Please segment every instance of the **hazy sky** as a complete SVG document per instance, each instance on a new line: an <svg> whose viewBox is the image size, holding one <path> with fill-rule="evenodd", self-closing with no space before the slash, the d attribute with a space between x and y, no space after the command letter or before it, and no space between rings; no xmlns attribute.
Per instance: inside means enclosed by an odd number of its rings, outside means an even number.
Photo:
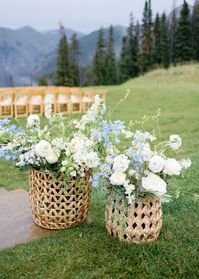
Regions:
<svg viewBox="0 0 199 279"><path fill-rule="evenodd" d="M127 25L129 20L129 13L132 11L136 20L142 18L143 7L145 0L0 0L0 27L7 27L15 29L26 25L34 27L35 29L42 30L57 29L60 20L66 27L87 33L97 29L101 26L107 27L111 24L116 25ZM173 4L173 0L152 0L152 6L155 14L157 11L161 12L165 11L169 13L171 11ZM176 0L176 6L182 4L183 0ZM189 4L193 4L194 0L188 0Z"/></svg>

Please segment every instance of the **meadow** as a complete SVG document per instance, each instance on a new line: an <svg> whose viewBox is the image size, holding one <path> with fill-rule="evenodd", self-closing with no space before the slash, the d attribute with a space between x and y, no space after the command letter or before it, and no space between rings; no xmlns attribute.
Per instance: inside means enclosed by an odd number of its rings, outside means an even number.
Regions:
<svg viewBox="0 0 199 279"><path fill-rule="evenodd" d="M112 107L116 106L111 115L113 119L121 119L125 121L134 120L140 121L145 114L150 116L155 114L158 108L162 109L159 124L161 130L160 137L167 140L170 134L179 134L183 139L183 154L192 159L192 165L184 178L170 180L168 187L170 193L174 193L177 188L182 192L179 198L174 197L172 202L163 205L163 227L158 240L154 243L141 245L120 243L117 239L113 239L107 234L104 223L104 206L106 201L105 194L99 189L92 192L93 199L90 213L93 223L60 231L30 243L17 245L13 248L0 251L0 278L69 278L73 279L78 278L86 279L91 278L136 278L140 279L151 278L191 278L199 278L199 202L196 198L199 193L199 64L169 68L169 70L155 70L141 77L129 81L123 85L106 87L107 91L107 105ZM21 188L28 190L28 174L20 172L9 162L0 160L0 186L10 190ZM130 95L124 102L117 106L116 105L125 94L130 88ZM151 122L146 122L146 128L152 130L155 124Z"/></svg>

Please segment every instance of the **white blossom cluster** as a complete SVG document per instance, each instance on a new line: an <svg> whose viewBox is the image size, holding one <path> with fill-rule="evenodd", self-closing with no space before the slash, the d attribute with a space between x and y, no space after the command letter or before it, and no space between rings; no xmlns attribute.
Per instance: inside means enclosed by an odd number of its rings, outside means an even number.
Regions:
<svg viewBox="0 0 199 279"><path fill-rule="evenodd" d="M123 189L130 204L141 194L152 194L161 198L165 201L169 200L170 196L167 195L167 181L170 176L178 176L182 173L183 169L188 169L191 165L191 159L183 159L179 161L174 158L166 157L168 147L172 152L176 152L182 145L182 139L177 135L171 135L169 141L158 144L153 146L153 143L156 138L152 135L146 132L137 131L134 135L130 147L123 153L116 153L112 147L112 154L107 156L106 161L107 166L102 168L101 175L104 177L108 178L112 187ZM104 169L109 169L109 173L104 171Z"/></svg>

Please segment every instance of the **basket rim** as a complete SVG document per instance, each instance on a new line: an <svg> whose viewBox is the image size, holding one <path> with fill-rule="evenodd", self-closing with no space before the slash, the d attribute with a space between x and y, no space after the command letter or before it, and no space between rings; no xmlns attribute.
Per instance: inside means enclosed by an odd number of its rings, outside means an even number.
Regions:
<svg viewBox="0 0 199 279"><path fill-rule="evenodd" d="M161 201L159 197L139 197L137 198L136 198L132 204L133 205L134 203L141 202L148 202L153 201L153 202L157 201L161 203ZM113 198L112 195L114 195L118 196L123 200L127 200L127 197L122 196L120 195L116 192L115 191L111 191L110 194L107 195L107 199L112 198Z"/></svg>

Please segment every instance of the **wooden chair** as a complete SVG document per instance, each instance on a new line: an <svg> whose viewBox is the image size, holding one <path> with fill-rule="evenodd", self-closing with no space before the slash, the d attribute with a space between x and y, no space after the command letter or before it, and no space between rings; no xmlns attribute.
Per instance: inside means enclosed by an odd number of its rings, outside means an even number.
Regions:
<svg viewBox="0 0 199 279"><path fill-rule="evenodd" d="M57 113L57 105L56 100L57 102L57 97L58 89L55 87L48 87L45 89L44 98L44 107L45 109L45 105L48 98L49 99L51 100L52 108L52 113L55 114Z"/></svg>
<svg viewBox="0 0 199 279"><path fill-rule="evenodd" d="M66 114L70 114L71 110L70 93L70 92L69 88L65 87L59 87L58 90L56 101L57 113Z"/></svg>
<svg viewBox="0 0 199 279"><path fill-rule="evenodd" d="M102 89L95 89L95 94L94 92L95 97L97 95L99 95L104 103L106 102L106 90Z"/></svg>
<svg viewBox="0 0 199 279"><path fill-rule="evenodd" d="M25 90L15 93L14 102L14 109L15 117L27 117L28 115L29 109L28 111L29 97L29 92L26 88Z"/></svg>
<svg viewBox="0 0 199 279"><path fill-rule="evenodd" d="M87 112L88 110L91 106L93 102L94 93L93 89L89 88L85 88L83 89L82 90L83 94L82 95L82 110L83 112Z"/></svg>
<svg viewBox="0 0 199 279"><path fill-rule="evenodd" d="M43 115L44 108L43 99L43 90L39 90L39 89L36 90L34 89L33 88L30 94L29 105L29 114L37 114L41 116Z"/></svg>
<svg viewBox="0 0 199 279"><path fill-rule="evenodd" d="M7 89L3 90L0 94L0 118L12 118L13 116L13 94L11 90L8 90L8 92Z"/></svg>
<svg viewBox="0 0 199 279"><path fill-rule="evenodd" d="M74 114L78 113L82 113L82 95L83 93L81 88L70 88L70 92L71 96L70 94L71 109L71 113Z"/></svg>

